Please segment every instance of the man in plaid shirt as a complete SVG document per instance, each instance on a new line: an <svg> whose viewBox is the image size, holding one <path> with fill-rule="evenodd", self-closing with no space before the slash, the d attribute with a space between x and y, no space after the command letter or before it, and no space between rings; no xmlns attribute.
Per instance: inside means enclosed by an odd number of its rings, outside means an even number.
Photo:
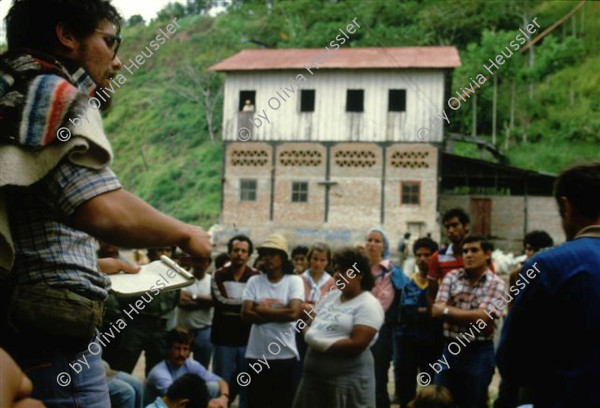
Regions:
<svg viewBox="0 0 600 408"><path fill-rule="evenodd" d="M119 35L121 16L107 0L15 0L6 19L8 52L0 57L0 274L2 281L0 288L0 342L33 382L33 396L49 407L68 407L105 408L110 406L105 370L101 362L101 352L89 345L98 333L110 281L105 275L123 270L136 273L137 268L128 267L119 260L96 259L94 238L123 247L161 247L175 245L193 256L206 257L210 255L209 236L200 228L189 225L165 215L124 189L108 166L112 160L112 151L103 130L99 107L87 101L97 99L99 88L111 88L122 65L117 53L121 39ZM74 137L64 139L64 130L70 130Z"/></svg>
<svg viewBox="0 0 600 408"><path fill-rule="evenodd" d="M494 372L494 361L493 338L495 327L494 319L501 315L497 305L508 303L506 284L490 270L488 264L493 247L483 236L472 236L465 239L462 249L464 256L465 267L451 271L444 277L432 309L432 315L444 320L444 334L447 346L444 350L440 359L431 366L436 370L435 384L444 386L451 390L457 404L461 408L478 408L487 407L487 390Z"/></svg>

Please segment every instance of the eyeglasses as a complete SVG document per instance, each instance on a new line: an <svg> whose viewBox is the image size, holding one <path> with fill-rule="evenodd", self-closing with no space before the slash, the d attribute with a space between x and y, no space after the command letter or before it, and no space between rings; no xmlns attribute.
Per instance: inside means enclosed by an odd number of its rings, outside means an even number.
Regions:
<svg viewBox="0 0 600 408"><path fill-rule="evenodd" d="M96 29L95 31L100 33L106 36L104 39L106 44L114 53L112 58L113 60L116 56L122 39L120 35L116 35L100 30Z"/></svg>

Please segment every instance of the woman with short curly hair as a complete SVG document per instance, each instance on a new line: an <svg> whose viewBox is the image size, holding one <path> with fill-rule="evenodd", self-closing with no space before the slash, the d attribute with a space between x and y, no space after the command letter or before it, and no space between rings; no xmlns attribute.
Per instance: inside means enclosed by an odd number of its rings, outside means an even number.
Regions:
<svg viewBox="0 0 600 408"><path fill-rule="evenodd" d="M369 259L357 249L344 249L333 256L336 285L339 290L331 291L317 303L317 307L311 311L312 326L306 331L305 340L309 347L305 361L303 375L294 400L293 408L366 408L375 406L374 362L369 347L375 342L379 328L383 325L384 315L381 305L370 292L374 282L370 269Z"/></svg>

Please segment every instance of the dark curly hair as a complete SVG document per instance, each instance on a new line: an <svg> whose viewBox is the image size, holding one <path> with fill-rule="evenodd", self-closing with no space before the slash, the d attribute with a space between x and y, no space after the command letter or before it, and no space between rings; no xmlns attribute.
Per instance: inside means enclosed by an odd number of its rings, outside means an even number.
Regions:
<svg viewBox="0 0 600 408"><path fill-rule="evenodd" d="M356 265L356 269L358 269L358 273L362 276L361 283L361 287L363 290L370 291L374 285L374 278L371 272L370 262L366 255L358 249L350 247L348 247L335 252L332 258L334 269L343 273L349 269L353 269L353 266Z"/></svg>
<svg viewBox="0 0 600 408"><path fill-rule="evenodd" d="M413 247L413 253L415 253L416 255L417 250L421 248L428 248L431 252L432 254L438 250L438 244L430 238L426 237L422 237L424 238L420 238L414 242Z"/></svg>
<svg viewBox="0 0 600 408"><path fill-rule="evenodd" d="M191 344L193 340L193 335L186 329L182 327L176 327L168 332L166 336L167 344L168 348L170 348L176 343L192 345Z"/></svg>
<svg viewBox="0 0 600 408"><path fill-rule="evenodd" d="M462 225L469 224L470 224L470 219L468 215L463 209L459 208L453 208L445 212L442 218L442 224L443 224L448 221L452 218L457 217Z"/></svg>
<svg viewBox="0 0 600 408"><path fill-rule="evenodd" d="M581 216L592 220L600 217L600 162L574 166L561 173L556 180L554 186L554 195L558 205L561 218L566 213L560 197L566 197L571 204Z"/></svg>
<svg viewBox="0 0 600 408"><path fill-rule="evenodd" d="M524 248L528 243L534 251L537 252L541 249L548 247L552 247L554 245L554 241L548 233L542 230L535 230L526 234L523 240L523 244Z"/></svg>
<svg viewBox="0 0 600 408"><path fill-rule="evenodd" d="M254 248L253 244L251 240L248 236L241 234L240 234L233 237L228 241L227 245L228 251L226 252L230 255L233 249L233 245L234 241L247 242L248 244L248 255L251 256L253 252Z"/></svg>
<svg viewBox="0 0 600 408"><path fill-rule="evenodd" d="M107 20L113 23L117 29L117 35L120 31L122 18L110 0L13 0L13 3L5 19L6 25L8 49L12 51L23 48L28 48L48 53L52 53L59 44L55 29L59 22L63 22L73 33L80 40L92 34L102 20Z"/></svg>
<svg viewBox="0 0 600 408"><path fill-rule="evenodd" d="M172 401L175 401L179 399L188 399L189 401L188 407L207 407L210 399L205 380L194 374L188 373L180 377L170 385L166 393L167 398Z"/></svg>
<svg viewBox="0 0 600 408"><path fill-rule="evenodd" d="M480 242L480 246L483 251L486 252L491 252L495 249L493 245L488 239L483 236L479 235L474 235L466 238L463 242L463 246L468 243L473 243Z"/></svg>
<svg viewBox="0 0 600 408"><path fill-rule="evenodd" d="M299 245L294 248L291 253L291 258L293 258L297 255L302 255L307 256L309 252L309 248L305 246Z"/></svg>

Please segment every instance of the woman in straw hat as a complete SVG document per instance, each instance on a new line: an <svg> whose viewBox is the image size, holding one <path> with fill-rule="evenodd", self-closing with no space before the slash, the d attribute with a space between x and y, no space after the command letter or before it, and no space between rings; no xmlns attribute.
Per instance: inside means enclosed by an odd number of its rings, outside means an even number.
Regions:
<svg viewBox="0 0 600 408"><path fill-rule="evenodd" d="M304 298L304 286L301 278L293 273L293 265L289 259L287 240L282 235L274 234L269 236L263 244L258 247L258 252L263 264L262 269L266 273L250 278L243 293L242 319L252 324L246 355L252 377L245 380L248 390L250 408L290 408L295 391L293 374L299 357L295 339L295 323L299 316L300 306Z"/></svg>

